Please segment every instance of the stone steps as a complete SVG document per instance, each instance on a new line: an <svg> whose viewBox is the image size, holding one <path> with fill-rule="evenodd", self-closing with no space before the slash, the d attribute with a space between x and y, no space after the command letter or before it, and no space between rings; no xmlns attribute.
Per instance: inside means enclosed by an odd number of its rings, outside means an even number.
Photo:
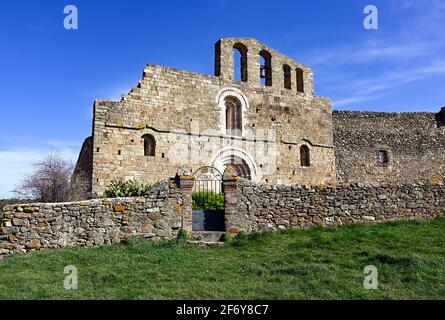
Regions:
<svg viewBox="0 0 445 320"><path fill-rule="evenodd" d="M214 243L218 243L223 242L224 232L210 231L193 231L191 235L196 241L194 242Z"/></svg>
<svg viewBox="0 0 445 320"><path fill-rule="evenodd" d="M195 241L187 241L188 244L191 244L196 245L200 247L212 247L223 246L224 244L224 242L213 242Z"/></svg>

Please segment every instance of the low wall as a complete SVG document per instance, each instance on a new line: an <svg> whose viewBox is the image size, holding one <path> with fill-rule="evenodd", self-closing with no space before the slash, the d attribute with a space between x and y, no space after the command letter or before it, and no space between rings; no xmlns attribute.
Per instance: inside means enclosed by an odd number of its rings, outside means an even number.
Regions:
<svg viewBox="0 0 445 320"><path fill-rule="evenodd" d="M269 229L302 228L320 225L331 226L354 223L373 222L380 222L394 220L421 219L430 219L445 215L445 194L444 179L430 181L398 183L383 183L339 185L335 187L283 186L260 185L241 179L237 183L229 182L225 197L226 205L226 230L234 233L242 230L248 232Z"/></svg>
<svg viewBox="0 0 445 320"><path fill-rule="evenodd" d="M15 205L9 205L5 207L0 222L0 256L20 252L43 248L59 248L73 246L84 246L89 247L120 242L131 235L142 238L159 239L167 239L175 237L181 229L190 230L192 225L191 196L190 184L184 185L185 180L179 181L163 181L156 184L146 196L137 198L101 199L70 203Z"/></svg>
<svg viewBox="0 0 445 320"><path fill-rule="evenodd" d="M234 176L224 180L226 230L233 233L241 231L274 230L290 228L305 228L319 225L334 226L353 223L376 222L413 219L430 219L445 215L445 188L443 179L436 179L417 182L395 183L382 183L337 185L336 187L324 187L268 185L260 185ZM192 227L192 197L193 177L178 177L174 180L164 181L157 184L143 197L115 199L99 199L80 202L51 204L8 205L0 217L0 256L44 248L59 248L73 246L84 246L89 247L120 242L131 235L138 237L157 240L175 238L181 229L191 231Z"/></svg>

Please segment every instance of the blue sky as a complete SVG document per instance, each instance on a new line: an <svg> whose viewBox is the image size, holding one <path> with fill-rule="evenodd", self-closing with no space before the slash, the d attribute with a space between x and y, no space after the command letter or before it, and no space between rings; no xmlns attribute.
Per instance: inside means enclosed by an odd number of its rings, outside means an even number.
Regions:
<svg viewBox="0 0 445 320"><path fill-rule="evenodd" d="M322 0L263 1L237 0L146 1L140 0L117 1L95 0L29 0L25 1L2 1L0 5L0 63L1 113L2 125L0 131L0 198L7 197L23 175L30 170L32 164L50 150L58 150L68 159L75 161L84 138L91 134L92 107L94 99L117 99L135 85L141 76L145 64L158 64L208 74L213 74L213 46L217 39L224 37L253 37L314 69L316 95L329 96L337 109L387 111L438 111L445 103L445 32L445 0L344 0L340 1ZM363 26L363 8L369 4L376 5L379 10L379 30L367 31ZM63 28L63 8L69 4L76 5L79 11L79 29L68 31Z"/></svg>

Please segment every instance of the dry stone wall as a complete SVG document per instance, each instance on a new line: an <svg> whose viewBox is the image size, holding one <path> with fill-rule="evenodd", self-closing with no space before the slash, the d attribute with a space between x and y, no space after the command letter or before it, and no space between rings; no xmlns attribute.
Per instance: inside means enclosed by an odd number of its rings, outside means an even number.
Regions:
<svg viewBox="0 0 445 320"><path fill-rule="evenodd" d="M444 179L434 179L415 182L352 184L339 185L335 187L285 186L272 186L256 184L245 180L240 180L233 189L229 187L230 192L226 192L226 228L229 232L265 230L274 230L290 228L305 228L319 225L332 226L354 223L365 223L412 219L430 219L445 215L445 192Z"/></svg>
<svg viewBox="0 0 445 320"><path fill-rule="evenodd" d="M430 219L445 215L445 179L422 180L417 182L369 183L344 184L335 186L269 185L257 184L247 180L225 176L224 181L226 231L233 233L244 231L277 230L289 228L305 228L319 225L332 226L355 223L369 223L413 219ZM132 235L141 238L157 240L175 238L180 230L192 231L192 197L193 177L184 176L160 182L144 197L116 199L98 199L72 203L9 205L5 207L0 218L0 256L46 248L60 248L74 246L90 247L118 243Z"/></svg>
<svg viewBox="0 0 445 320"><path fill-rule="evenodd" d="M9 205L4 208L0 222L0 256L20 252L45 248L60 248L74 246L94 247L106 244L119 243L131 235L141 238L154 239L169 239L175 237L180 229L191 230L191 192L182 188L178 188L176 182L168 181L163 181L156 184L145 197L114 199L98 199L73 203Z"/></svg>

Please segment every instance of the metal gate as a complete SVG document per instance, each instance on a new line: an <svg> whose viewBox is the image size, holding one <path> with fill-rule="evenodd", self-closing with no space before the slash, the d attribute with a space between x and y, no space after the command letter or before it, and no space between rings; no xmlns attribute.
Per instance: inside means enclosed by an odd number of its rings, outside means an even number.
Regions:
<svg viewBox="0 0 445 320"><path fill-rule="evenodd" d="M213 167L206 166L200 168L194 173L195 181L192 195L193 205L193 215L192 217L193 231L225 231L224 212L224 195L222 187L222 180L223 176L220 171Z"/></svg>

